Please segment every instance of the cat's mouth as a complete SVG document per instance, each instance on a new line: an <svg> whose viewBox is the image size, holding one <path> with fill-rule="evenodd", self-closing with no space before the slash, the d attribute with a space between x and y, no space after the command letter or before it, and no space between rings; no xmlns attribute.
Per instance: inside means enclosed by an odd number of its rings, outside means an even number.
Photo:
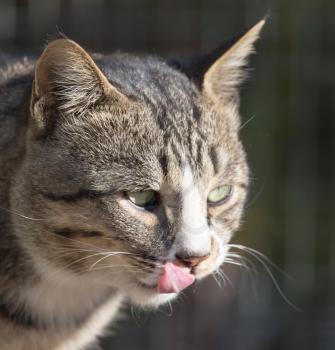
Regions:
<svg viewBox="0 0 335 350"><path fill-rule="evenodd" d="M162 268L162 272L158 278L157 282L153 284L148 283L139 281L139 285L144 288L157 291L158 293L163 294L178 293L186 288L191 285L195 281L195 277L189 268L182 267L172 262L166 262Z"/></svg>
<svg viewBox="0 0 335 350"><path fill-rule="evenodd" d="M212 250L210 256L195 266L188 265L178 260L163 259L147 274L145 270L141 278L135 275L133 280L138 288L128 288L126 292L131 302L135 304L147 307L157 307L162 304L166 303L177 297L179 293L191 286L197 280L199 280L209 275L219 267L224 262L225 252L227 248L223 250L219 241L215 240L212 245Z"/></svg>

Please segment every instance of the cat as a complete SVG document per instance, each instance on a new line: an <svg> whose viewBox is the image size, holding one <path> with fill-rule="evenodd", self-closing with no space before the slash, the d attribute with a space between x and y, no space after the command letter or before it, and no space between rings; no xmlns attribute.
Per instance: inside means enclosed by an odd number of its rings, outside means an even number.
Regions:
<svg viewBox="0 0 335 350"><path fill-rule="evenodd" d="M262 20L212 53L187 60L130 55L120 53L109 55L89 54L76 43L66 38L60 38L50 42L38 60L1 58L0 78L0 350L79 350L94 345L110 323L118 317L120 306L127 302L140 306L154 308L177 297L179 293L193 283L217 270L224 261L228 251L228 242L240 224L248 187L248 169L245 153L238 134L240 125L238 88L245 75L245 65L266 20Z"/></svg>

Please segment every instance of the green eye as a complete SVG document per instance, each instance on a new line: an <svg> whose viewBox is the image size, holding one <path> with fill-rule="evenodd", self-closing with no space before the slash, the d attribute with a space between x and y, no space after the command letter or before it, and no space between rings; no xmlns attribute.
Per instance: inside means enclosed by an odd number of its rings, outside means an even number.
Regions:
<svg viewBox="0 0 335 350"><path fill-rule="evenodd" d="M212 191L209 194L207 199L209 203L214 204L218 204L224 202L229 199L232 193L232 186L228 185L224 185L216 188Z"/></svg>
<svg viewBox="0 0 335 350"><path fill-rule="evenodd" d="M144 207L153 206L156 204L158 196L158 192L151 190L145 190L147 191L131 192L125 192L126 196L130 202L131 201L134 204L140 207Z"/></svg>

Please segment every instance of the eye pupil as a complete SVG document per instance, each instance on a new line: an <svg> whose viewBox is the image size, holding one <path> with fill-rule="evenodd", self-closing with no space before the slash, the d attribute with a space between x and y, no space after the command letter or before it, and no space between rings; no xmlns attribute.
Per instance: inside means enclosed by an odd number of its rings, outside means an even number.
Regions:
<svg viewBox="0 0 335 350"><path fill-rule="evenodd" d="M208 198L208 203L213 204L220 204L225 202L231 197L232 191L232 186L228 185L224 185L216 188L209 193Z"/></svg>
<svg viewBox="0 0 335 350"><path fill-rule="evenodd" d="M145 190L147 191L130 192L130 191L125 193L128 200L137 206L142 207L148 207L156 205L158 194L156 191L150 190Z"/></svg>

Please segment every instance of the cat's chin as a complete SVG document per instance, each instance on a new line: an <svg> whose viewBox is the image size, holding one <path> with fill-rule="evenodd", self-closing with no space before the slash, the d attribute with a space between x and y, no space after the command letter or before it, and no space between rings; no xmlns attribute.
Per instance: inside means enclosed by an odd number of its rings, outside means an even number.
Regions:
<svg viewBox="0 0 335 350"><path fill-rule="evenodd" d="M154 288L150 288L143 286L138 286L130 291L128 291L127 295L131 303L138 306L146 308L156 308L163 304L167 303L177 297L178 293L171 293L163 294L165 293L160 293Z"/></svg>

